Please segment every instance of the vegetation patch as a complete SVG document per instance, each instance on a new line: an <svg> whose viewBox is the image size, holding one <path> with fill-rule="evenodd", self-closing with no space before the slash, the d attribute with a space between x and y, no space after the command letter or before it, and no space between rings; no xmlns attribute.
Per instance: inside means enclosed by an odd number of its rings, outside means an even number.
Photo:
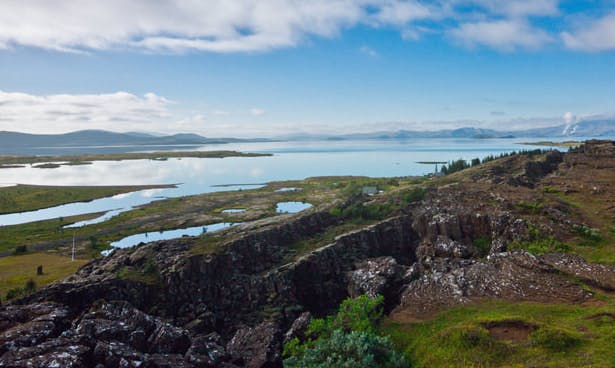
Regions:
<svg viewBox="0 0 615 368"><path fill-rule="evenodd" d="M413 323L400 323L390 320L384 322L381 329L383 334L389 335L397 348L403 352L412 367L515 367L519 366L552 367L584 366L591 367L611 367L615 361L613 322L593 317L601 313L613 313L615 309L613 305L602 307L584 307L577 305L498 302L493 301L447 311L428 321Z"/></svg>
<svg viewBox="0 0 615 368"><path fill-rule="evenodd" d="M120 269L117 273L117 278L124 280L129 280L142 283L148 285L156 285L160 283L159 274L158 270L155 263L152 259L148 259L141 269L132 267L126 266Z"/></svg>
<svg viewBox="0 0 615 368"><path fill-rule="evenodd" d="M371 298L365 295L355 299L347 299L341 305L337 314L323 319L312 319L306 332L306 338L302 341L297 338L292 339L284 345L284 366L291 368L358 368L362 367L385 368L400 368L408 366L403 356L397 352L388 337L379 334L378 326L382 318L382 309L383 297Z"/></svg>
<svg viewBox="0 0 615 368"><path fill-rule="evenodd" d="M81 259L76 259L72 262L70 257L64 257L52 254L34 253L30 253L22 255L16 256L11 256L0 258L0 296L4 298L9 289L22 288L31 278L38 287L43 287L51 282L68 276L88 261ZM43 266L42 271L42 275L37 275L37 270L38 266Z"/></svg>
<svg viewBox="0 0 615 368"><path fill-rule="evenodd" d="M529 239L524 241L516 241L508 245L508 249L512 251L517 250L525 250L532 254L542 254L551 252L564 253L570 251L570 246L564 243L559 241L552 236L547 235L532 225L528 225L528 231Z"/></svg>

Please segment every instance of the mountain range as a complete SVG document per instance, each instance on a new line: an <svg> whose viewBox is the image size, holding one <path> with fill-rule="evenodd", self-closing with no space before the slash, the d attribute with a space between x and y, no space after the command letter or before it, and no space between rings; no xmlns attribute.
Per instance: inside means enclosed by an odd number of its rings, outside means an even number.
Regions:
<svg viewBox="0 0 615 368"><path fill-rule="evenodd" d="M246 142L254 142L269 141L265 139L209 138L194 134L178 134L162 136L139 132L120 133L101 130L84 130L61 134L34 134L6 131L0 131L0 154L52 154L118 152L137 151L157 149L170 149L177 145L195 147L206 144L220 144Z"/></svg>
<svg viewBox="0 0 615 368"><path fill-rule="evenodd" d="M570 137L572 140L575 137L615 137L615 120L603 119L605 120L590 120L582 121L572 124L564 124L550 127L520 130L502 130L468 127L453 129L430 131L400 130L394 131L382 131L366 133L353 133L341 135L292 135L283 137L288 140L312 140L316 139L341 140L398 139L425 138L475 138L479 139L484 138L553 138Z"/></svg>
<svg viewBox="0 0 615 368"><path fill-rule="evenodd" d="M195 134L158 135L137 132L121 133L99 130L84 130L62 134L33 134L5 131L0 131L0 154L22 155L95 153L110 152L122 152L171 149L180 144L184 148L197 147L206 144L219 144L249 142L267 142L271 139L208 138ZM400 130L338 135L298 134L279 137L275 140L359 140L382 139L443 138L473 138L477 139L496 138L557 138L568 137L572 140L576 137L615 137L615 120L601 119L603 120L586 120L571 124L566 124L550 127L511 131L468 127L456 129L429 131Z"/></svg>

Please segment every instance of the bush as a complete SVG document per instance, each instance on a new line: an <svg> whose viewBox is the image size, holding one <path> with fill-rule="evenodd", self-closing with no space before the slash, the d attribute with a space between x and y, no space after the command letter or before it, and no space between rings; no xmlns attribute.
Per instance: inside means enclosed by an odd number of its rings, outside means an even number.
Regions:
<svg viewBox="0 0 615 368"><path fill-rule="evenodd" d="M545 235L538 229L530 224L529 223L528 228L529 239L525 241L516 241L509 245L509 250L518 250L523 249L532 254L540 254L552 252L564 253L569 251L570 247L566 244L559 241L553 237Z"/></svg>
<svg viewBox="0 0 615 368"><path fill-rule="evenodd" d="M10 300L19 297L35 292L37 288L35 281L31 279L25 283L24 287L18 288L20 287L9 289L7 292L5 300Z"/></svg>
<svg viewBox="0 0 615 368"><path fill-rule="evenodd" d="M358 332L345 332L341 330L334 330L329 338L318 340L311 349L307 349L301 355L288 358L284 362L284 366L290 368L363 368L367 367L374 368L399 368L407 366L404 357L395 351L392 344L388 338L379 336L372 333Z"/></svg>
<svg viewBox="0 0 615 368"><path fill-rule="evenodd" d="M27 249L26 245L17 245L14 251L15 256L16 255L23 254L27 253Z"/></svg>
<svg viewBox="0 0 615 368"><path fill-rule="evenodd" d="M382 305L384 298L380 296L373 298L364 295L358 298L345 300L341 305L337 314L323 319L312 319L306 332L307 339L303 342L296 338L284 345L284 367L300 368L307 367L313 368L326 367L336 368L383 367L407 367L404 357L395 351L388 337L379 336L377 332L378 325L382 318Z"/></svg>
<svg viewBox="0 0 615 368"><path fill-rule="evenodd" d="M12 288L7 291L5 299L7 300L7 301L18 297L22 295L23 293L23 289L19 288Z"/></svg>
<svg viewBox="0 0 615 368"><path fill-rule="evenodd" d="M577 332L562 330L564 329L555 329L541 328L531 334L532 340L537 344L550 350L563 352L580 344L581 342L581 337Z"/></svg>
<svg viewBox="0 0 615 368"><path fill-rule="evenodd" d="M401 195L401 199L404 204L408 204L416 202L421 201L424 199L426 192L427 191L423 188L416 188L409 191L403 192Z"/></svg>
<svg viewBox="0 0 615 368"><path fill-rule="evenodd" d="M35 282L31 279L29 279L26 283L24 287L24 292L27 294L36 291L37 287Z"/></svg>
<svg viewBox="0 0 615 368"><path fill-rule="evenodd" d="M587 226L583 225L573 225L572 231L586 240L590 244L599 242L603 240L603 236L598 228L591 228Z"/></svg>

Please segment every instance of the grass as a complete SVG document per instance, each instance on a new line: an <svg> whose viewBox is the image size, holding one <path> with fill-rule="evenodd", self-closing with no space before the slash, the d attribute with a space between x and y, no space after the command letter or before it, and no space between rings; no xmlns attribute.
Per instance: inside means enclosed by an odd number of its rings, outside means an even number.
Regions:
<svg viewBox="0 0 615 368"><path fill-rule="evenodd" d="M498 302L491 301L468 307L454 309L440 314L432 320L415 323L402 323L389 320L383 324L382 329L411 362L413 367L593 367L612 367L615 362L615 307L611 305L600 307L585 307L576 305ZM493 326L509 326L503 334L497 335Z"/></svg>
<svg viewBox="0 0 615 368"><path fill-rule="evenodd" d="M139 190L167 187L174 187L172 186L48 186L26 185L15 185L17 186L5 187L0 188L0 214L29 211L46 208L68 203L90 201L96 199Z"/></svg>
<svg viewBox="0 0 615 368"><path fill-rule="evenodd" d="M29 253L23 255L0 258L0 295L4 301L7 292L11 289L23 287L29 279L33 279L39 288L45 286L51 282L65 277L73 273L81 266L88 261L81 259L70 260L70 258L51 254L35 253ZM37 266L43 265L43 275L37 275Z"/></svg>

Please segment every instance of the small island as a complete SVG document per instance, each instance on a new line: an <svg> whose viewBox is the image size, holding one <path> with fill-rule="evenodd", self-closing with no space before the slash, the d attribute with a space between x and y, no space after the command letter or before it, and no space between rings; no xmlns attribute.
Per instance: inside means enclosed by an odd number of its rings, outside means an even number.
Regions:
<svg viewBox="0 0 615 368"><path fill-rule="evenodd" d="M159 161L164 161L170 158L214 158L237 157L253 157L272 156L271 154L257 153L248 153L224 150L217 151L167 151L145 152L115 153L95 154L39 156L0 155L0 168L18 168L25 164L40 164L33 167L42 168L55 168L67 165L79 165L90 164L94 161L112 161L135 160L149 159Z"/></svg>
<svg viewBox="0 0 615 368"><path fill-rule="evenodd" d="M564 141L560 142L550 141L540 141L536 142L524 142L518 143L523 145L540 146L556 147L565 148L576 147L582 144L582 142L578 141Z"/></svg>

